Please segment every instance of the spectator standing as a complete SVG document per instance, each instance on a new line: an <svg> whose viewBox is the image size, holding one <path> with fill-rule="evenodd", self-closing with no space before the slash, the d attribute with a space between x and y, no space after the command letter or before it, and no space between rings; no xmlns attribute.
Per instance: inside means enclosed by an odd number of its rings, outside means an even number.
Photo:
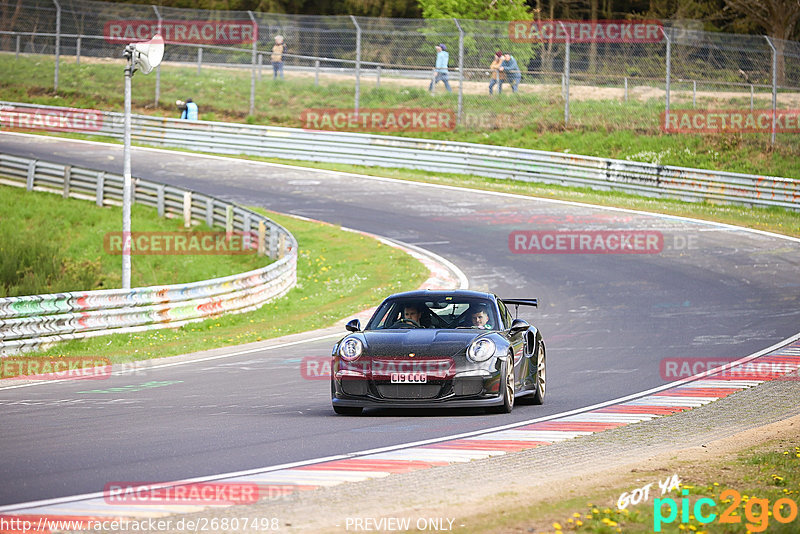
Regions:
<svg viewBox="0 0 800 534"><path fill-rule="evenodd" d="M437 53L435 66L434 70L435 74L435 79L430 82L429 91L433 91L435 83L442 81L444 84L446 89L449 93L453 92L449 84L448 75L449 54L446 45L440 44L436 46Z"/></svg>
<svg viewBox="0 0 800 534"><path fill-rule="evenodd" d="M275 38L275 44L272 48L271 61L273 68L273 79L277 79L279 76L282 80L284 77L284 70L283 55L286 51L286 47L283 36L277 35Z"/></svg>
<svg viewBox="0 0 800 534"><path fill-rule="evenodd" d="M503 60L499 70L505 73L507 79L512 85L512 91L516 94L521 78L521 73L516 60L510 53L506 52L503 57Z"/></svg>
<svg viewBox="0 0 800 534"><path fill-rule="evenodd" d="M500 70L503 55L501 51L497 51L490 66L490 77L489 90L490 94L493 94L493 89L496 84L498 84L498 94L502 93L503 75Z"/></svg>

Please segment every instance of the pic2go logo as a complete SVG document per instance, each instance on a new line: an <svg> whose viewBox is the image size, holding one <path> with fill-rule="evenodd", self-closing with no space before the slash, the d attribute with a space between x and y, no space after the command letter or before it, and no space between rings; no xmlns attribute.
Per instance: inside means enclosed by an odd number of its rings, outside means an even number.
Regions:
<svg viewBox="0 0 800 534"><path fill-rule="evenodd" d="M797 503L788 498L781 498L775 501L770 511L770 503L768 499L758 498L749 498L744 507L744 517L749 522L744 525L751 532L763 532L768 528L770 512L774 519L780 523L786 524L796 520L798 513ZM690 511L699 522L705 524L713 522L718 516L709 509L717 507L717 503L711 498L699 498L692 507L687 496L688 490L683 489L680 508L681 522L688 523L690 519ZM676 520L680 507L674 498L654 498L654 513L653 524L654 532L662 532L662 524L670 524ZM726 489L718 496L723 503L730 500L730 504L719 516L719 523L724 523L734 524L741 523L742 517L734 514L742 500L740 493L736 490ZM665 504L669 510L668 515L664 517L664 508Z"/></svg>

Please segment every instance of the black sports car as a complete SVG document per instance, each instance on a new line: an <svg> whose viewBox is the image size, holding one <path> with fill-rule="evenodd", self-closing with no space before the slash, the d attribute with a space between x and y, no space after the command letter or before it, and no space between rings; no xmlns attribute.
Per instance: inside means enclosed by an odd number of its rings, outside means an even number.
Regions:
<svg viewBox="0 0 800 534"><path fill-rule="evenodd" d="M365 407L486 407L501 414L511 412L516 398L526 396L535 404L541 404L545 398L546 370L545 346L539 330L522 319L512 317L509 307L530 306L537 306L537 299L501 299L492 294L473 291L436 291L424 290L391 295L380 305L363 330L358 320L351 320L346 327L350 333L335 344L332 355L331 378L332 407L337 414L359 415Z"/></svg>

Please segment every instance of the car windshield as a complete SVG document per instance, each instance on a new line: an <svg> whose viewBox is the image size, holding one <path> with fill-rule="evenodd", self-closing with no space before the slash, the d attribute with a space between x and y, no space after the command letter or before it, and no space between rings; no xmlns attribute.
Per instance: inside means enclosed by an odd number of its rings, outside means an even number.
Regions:
<svg viewBox="0 0 800 534"><path fill-rule="evenodd" d="M414 328L453 329L459 328L480 329L498 329L498 323L493 303L490 299L461 298L453 296L444 296L434 299L395 298L384 301L367 325L366 330Z"/></svg>

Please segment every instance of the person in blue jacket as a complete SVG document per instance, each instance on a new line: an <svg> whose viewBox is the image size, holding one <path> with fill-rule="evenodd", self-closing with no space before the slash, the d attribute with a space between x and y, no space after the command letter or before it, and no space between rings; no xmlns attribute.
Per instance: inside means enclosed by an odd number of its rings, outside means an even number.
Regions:
<svg viewBox="0 0 800 534"><path fill-rule="evenodd" d="M506 52L503 56L503 61L499 69L500 71L505 73L507 81L512 84L512 91L516 94L521 78L521 72L515 58L510 53Z"/></svg>
<svg viewBox="0 0 800 534"><path fill-rule="evenodd" d="M449 54L446 45L440 43L436 48L437 53L434 71L435 71L435 79L430 82L429 91L433 92L434 84L440 81L444 83L445 87L448 92L452 92L448 79L448 72Z"/></svg>
<svg viewBox="0 0 800 534"><path fill-rule="evenodd" d="M190 97L185 102L178 100L176 104L181 112L181 119L192 120L199 120L199 111L198 107Z"/></svg>

